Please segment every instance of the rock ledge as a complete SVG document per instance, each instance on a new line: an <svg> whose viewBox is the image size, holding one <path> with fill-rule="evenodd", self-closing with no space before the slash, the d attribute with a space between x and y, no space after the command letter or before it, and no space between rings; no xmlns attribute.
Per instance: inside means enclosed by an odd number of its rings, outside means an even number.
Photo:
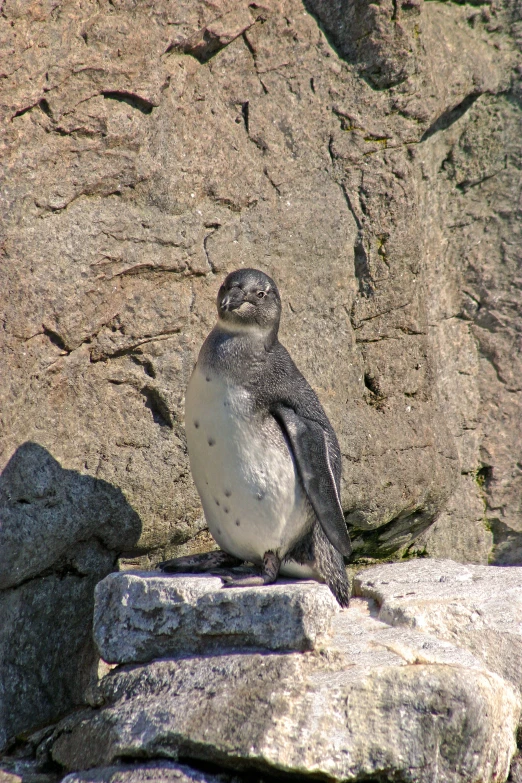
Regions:
<svg viewBox="0 0 522 783"><path fill-rule="evenodd" d="M165 767L166 761L180 758L216 764L236 775L291 774L339 781L360 780L371 777L418 783L485 783L507 779L520 715L520 696L509 682L487 668L478 652L414 627L393 627L381 620L386 615L371 595L354 598L348 610L338 610L326 587L308 582L281 583L269 588L222 589L218 578L125 573L108 576L97 588L96 638L107 659L134 663L117 667L100 681L96 706L70 716L57 726L51 744L52 759L69 771L92 769L70 778L70 783L91 780L121 782L110 766L125 761L140 761L134 772L122 770L121 783L149 779L155 764L165 780L184 773ZM369 592L397 575L403 580L400 596L412 592L420 573L466 572L466 566L425 562L390 566L387 580L378 566L358 577L358 592ZM172 658L138 664L140 656L175 654ZM307 652L276 652L297 642ZM501 579L496 588L500 597L503 591ZM263 643L266 651L252 650Z"/></svg>

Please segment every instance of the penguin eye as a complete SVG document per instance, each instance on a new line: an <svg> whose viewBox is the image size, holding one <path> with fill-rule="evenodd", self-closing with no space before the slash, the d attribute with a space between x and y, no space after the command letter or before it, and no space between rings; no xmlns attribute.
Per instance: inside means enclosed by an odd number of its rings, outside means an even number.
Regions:
<svg viewBox="0 0 522 783"><path fill-rule="evenodd" d="M257 293L257 297L261 299L262 299L266 296L266 292L264 291L258 291Z"/></svg>

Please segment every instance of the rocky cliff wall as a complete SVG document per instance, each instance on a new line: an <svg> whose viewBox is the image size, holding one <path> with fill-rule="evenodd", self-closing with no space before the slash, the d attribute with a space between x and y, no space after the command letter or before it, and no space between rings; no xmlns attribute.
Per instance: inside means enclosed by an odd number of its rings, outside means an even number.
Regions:
<svg viewBox="0 0 522 783"><path fill-rule="evenodd" d="M4 2L2 15L4 149L2 276L2 459L4 466L21 443L35 440L66 467L120 487L143 527L129 554L166 550L191 539L203 528L200 506L189 476L182 423L183 391L201 340L213 322L213 296L224 273L243 264L262 267L278 280L284 300L283 339L319 393L339 433L344 457L343 500L360 555L386 554L406 546L444 510L434 530L422 541L428 551L477 561L516 562L520 557L520 376L520 226L520 87L516 68L520 10L515 3L391 2L288 0L279 3L197 2Z"/></svg>

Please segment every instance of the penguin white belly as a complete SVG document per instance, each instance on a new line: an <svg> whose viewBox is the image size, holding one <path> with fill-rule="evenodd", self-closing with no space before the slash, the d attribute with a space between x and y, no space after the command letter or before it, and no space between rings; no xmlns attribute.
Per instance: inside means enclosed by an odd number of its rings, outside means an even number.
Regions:
<svg viewBox="0 0 522 783"><path fill-rule="evenodd" d="M192 474L202 502L207 523L215 540L223 550L245 560L260 563L265 552L272 551L282 558L312 524L311 510L297 475L295 463L280 429L274 419L255 411L251 396L244 388L227 383L214 372L198 366L194 370L186 392L185 426Z"/></svg>

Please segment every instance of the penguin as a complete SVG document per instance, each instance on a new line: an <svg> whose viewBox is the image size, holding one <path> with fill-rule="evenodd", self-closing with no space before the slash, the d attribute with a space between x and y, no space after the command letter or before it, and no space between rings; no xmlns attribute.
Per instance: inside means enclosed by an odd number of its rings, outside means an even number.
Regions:
<svg viewBox="0 0 522 783"><path fill-rule="evenodd" d="M218 319L203 345L185 393L185 427L192 475L203 505L206 523L221 551L167 561L159 566L166 571L186 570L186 566L205 563L201 570L248 561L262 567L260 574L222 577L227 587L273 584L279 575L314 579L326 583L342 608L349 605L350 589L343 560L352 550L340 500L341 454L335 432L316 395L278 338L282 302L274 280L259 270L248 268L229 273L217 294Z"/></svg>

